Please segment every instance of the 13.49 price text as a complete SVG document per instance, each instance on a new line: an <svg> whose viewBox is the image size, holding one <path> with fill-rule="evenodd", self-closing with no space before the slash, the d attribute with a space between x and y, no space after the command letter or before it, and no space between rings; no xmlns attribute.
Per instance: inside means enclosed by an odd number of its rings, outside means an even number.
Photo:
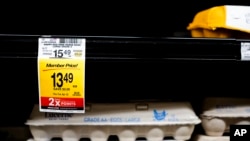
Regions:
<svg viewBox="0 0 250 141"><path fill-rule="evenodd" d="M73 81L73 73L66 73L64 74L60 72L58 73L53 73L51 76L51 77L53 80L53 87L61 87L59 88L63 87L64 83L72 83Z"/></svg>

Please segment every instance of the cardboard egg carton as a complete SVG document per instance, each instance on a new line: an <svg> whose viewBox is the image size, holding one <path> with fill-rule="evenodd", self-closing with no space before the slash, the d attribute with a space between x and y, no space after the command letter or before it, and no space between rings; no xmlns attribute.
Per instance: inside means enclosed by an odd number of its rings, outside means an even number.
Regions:
<svg viewBox="0 0 250 141"><path fill-rule="evenodd" d="M200 135L196 135L193 140L194 141L230 141L230 137L228 136L212 136Z"/></svg>
<svg viewBox="0 0 250 141"><path fill-rule="evenodd" d="M48 141L55 136L63 139L63 141L78 141L82 138L89 138L93 141L106 141L110 135L117 135L120 141L135 141L136 138L142 137L148 139L146 140L162 141L164 137L172 137L177 140L188 140L191 136L195 126L201 122L194 112L189 102L172 102L160 103L155 102L151 103L93 103L87 106L86 107L86 113L82 114L58 113L49 113L39 112L39 107L37 104L33 110L29 120L25 123L29 126L35 141Z"/></svg>
<svg viewBox="0 0 250 141"><path fill-rule="evenodd" d="M204 102L203 111L201 115L202 125L204 129L206 134L210 136L222 136L224 132L225 133L230 131L229 130L230 125L245 124L250 124L250 99L242 98L230 98L224 97L226 98L220 97L216 97L218 98L206 98Z"/></svg>

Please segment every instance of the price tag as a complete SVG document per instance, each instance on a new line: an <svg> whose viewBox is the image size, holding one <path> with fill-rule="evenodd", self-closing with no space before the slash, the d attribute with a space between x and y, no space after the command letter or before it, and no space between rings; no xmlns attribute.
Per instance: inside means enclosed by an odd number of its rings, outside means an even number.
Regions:
<svg viewBox="0 0 250 141"><path fill-rule="evenodd" d="M75 39L69 38L39 38L38 61L38 70L39 92L39 102L41 112L50 112L73 113L85 113L85 50L85 39L81 39L77 38Z"/></svg>
<svg viewBox="0 0 250 141"><path fill-rule="evenodd" d="M242 42L241 45L241 60L246 61L250 61L250 42Z"/></svg>

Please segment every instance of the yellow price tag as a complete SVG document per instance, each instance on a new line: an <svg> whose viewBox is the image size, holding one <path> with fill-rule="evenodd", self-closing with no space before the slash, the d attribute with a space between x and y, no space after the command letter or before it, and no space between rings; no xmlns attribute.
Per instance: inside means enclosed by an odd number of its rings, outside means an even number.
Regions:
<svg viewBox="0 0 250 141"><path fill-rule="evenodd" d="M85 90L84 86L85 82L85 39L72 40L74 39L62 39L44 38L40 38L39 41L38 69L39 85L39 91L40 111L45 112L54 112L77 113L84 113L85 109L85 100L84 102L85 94Z"/></svg>

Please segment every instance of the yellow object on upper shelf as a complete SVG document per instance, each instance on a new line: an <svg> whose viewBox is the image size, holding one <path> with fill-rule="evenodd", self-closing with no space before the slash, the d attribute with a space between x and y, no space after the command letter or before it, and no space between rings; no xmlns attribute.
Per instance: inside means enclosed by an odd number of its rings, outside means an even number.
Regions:
<svg viewBox="0 0 250 141"><path fill-rule="evenodd" d="M187 29L191 31L192 38L193 37L200 37L221 38L250 38L250 6L241 6L225 5L223 6L217 6L198 12L195 16L192 22L188 25Z"/></svg>

